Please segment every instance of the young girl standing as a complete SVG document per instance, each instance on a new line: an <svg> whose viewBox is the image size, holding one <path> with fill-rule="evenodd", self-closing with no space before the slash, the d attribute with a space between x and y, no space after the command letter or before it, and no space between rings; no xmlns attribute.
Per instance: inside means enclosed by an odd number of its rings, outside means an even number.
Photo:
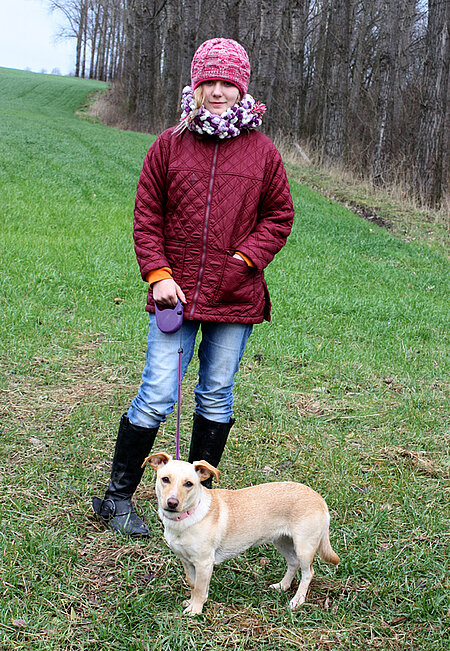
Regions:
<svg viewBox="0 0 450 651"><path fill-rule="evenodd" d="M150 148L145 159L137 189L134 224L135 249L142 276L149 284L146 310L150 313L147 357L140 388L127 413L121 417L110 480L104 499L93 498L94 511L108 528L137 537L148 536L149 530L133 509L131 498L142 477L141 465L153 445L159 426L173 410L177 397L179 333L166 334L157 329L154 302L161 308L175 306L178 299L184 304L182 376L192 358L197 334L201 330L198 383L195 389L195 406L189 461L204 459L217 467L233 423L233 385L235 375L254 324L270 319L270 299L263 271L284 244L292 226L294 212L287 179L280 155L270 139L256 129L266 108L247 94L250 72L249 58L243 47L232 39L216 38L204 42L195 53L191 67L191 85L183 90L181 124L163 132Z"/></svg>

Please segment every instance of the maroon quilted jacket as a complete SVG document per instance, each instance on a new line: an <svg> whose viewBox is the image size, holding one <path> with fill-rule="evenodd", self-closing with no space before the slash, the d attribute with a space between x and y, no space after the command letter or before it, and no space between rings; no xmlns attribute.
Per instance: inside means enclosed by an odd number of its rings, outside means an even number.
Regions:
<svg viewBox="0 0 450 651"><path fill-rule="evenodd" d="M150 271L169 266L174 278L186 295L185 318L192 320L249 323L257 323L270 318L270 301L263 270L283 246L292 226L294 211L286 175L279 153L269 138L257 131L245 132L234 138L223 140L186 131L180 136L174 135L172 128L162 133L148 151L138 184L135 206L134 231L135 249L142 276L145 280ZM237 249L255 264L251 268L243 261L232 257ZM155 311L150 289L146 310Z"/></svg>

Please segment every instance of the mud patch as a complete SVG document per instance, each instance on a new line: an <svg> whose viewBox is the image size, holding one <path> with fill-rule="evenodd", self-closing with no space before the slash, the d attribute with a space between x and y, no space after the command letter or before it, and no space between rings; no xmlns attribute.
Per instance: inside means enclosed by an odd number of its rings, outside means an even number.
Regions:
<svg viewBox="0 0 450 651"><path fill-rule="evenodd" d="M364 219L374 224L387 230L392 230L392 223L388 221L374 210L374 209L356 202L346 202L344 205L352 211Z"/></svg>

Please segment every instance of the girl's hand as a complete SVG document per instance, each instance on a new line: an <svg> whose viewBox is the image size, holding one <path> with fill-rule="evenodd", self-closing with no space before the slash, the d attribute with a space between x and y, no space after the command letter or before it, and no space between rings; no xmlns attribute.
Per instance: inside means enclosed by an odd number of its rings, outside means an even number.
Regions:
<svg viewBox="0 0 450 651"><path fill-rule="evenodd" d="M172 279L167 278L156 282L152 285L153 298L160 309L164 308L175 307L179 298L182 303L186 305L186 299L185 295L178 284Z"/></svg>

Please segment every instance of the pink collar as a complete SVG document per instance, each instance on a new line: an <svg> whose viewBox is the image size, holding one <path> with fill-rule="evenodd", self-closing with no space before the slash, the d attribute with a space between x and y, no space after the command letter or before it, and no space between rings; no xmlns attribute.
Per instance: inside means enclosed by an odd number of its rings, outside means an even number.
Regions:
<svg viewBox="0 0 450 651"><path fill-rule="evenodd" d="M181 514L174 518L169 517L166 513L165 516L166 518L172 521L179 521L183 520L194 513L198 507L200 503L200 501L195 507Z"/></svg>

